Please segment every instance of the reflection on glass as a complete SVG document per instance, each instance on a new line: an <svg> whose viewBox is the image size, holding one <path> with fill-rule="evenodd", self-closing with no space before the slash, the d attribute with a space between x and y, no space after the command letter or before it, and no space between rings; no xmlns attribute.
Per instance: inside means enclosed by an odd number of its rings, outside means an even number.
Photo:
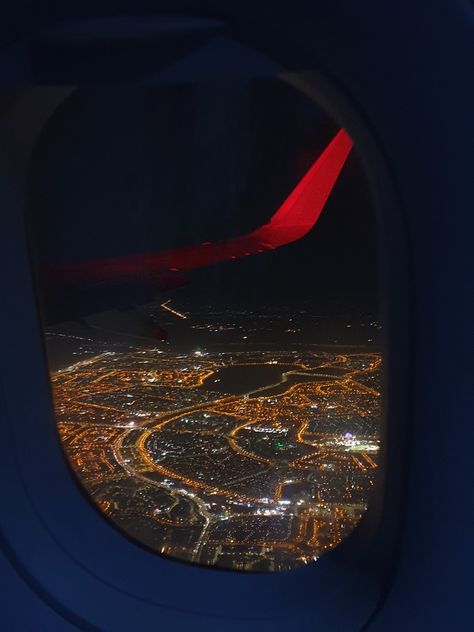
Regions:
<svg viewBox="0 0 474 632"><path fill-rule="evenodd" d="M58 429L71 467L100 510L126 533L157 552L196 563L250 571L280 571L306 564L336 546L357 525L367 507L377 470L381 413L381 352L374 217L367 185L349 136L303 95L277 81L262 80L238 84L131 89L77 89L61 106L46 125L32 164L28 213Z"/></svg>

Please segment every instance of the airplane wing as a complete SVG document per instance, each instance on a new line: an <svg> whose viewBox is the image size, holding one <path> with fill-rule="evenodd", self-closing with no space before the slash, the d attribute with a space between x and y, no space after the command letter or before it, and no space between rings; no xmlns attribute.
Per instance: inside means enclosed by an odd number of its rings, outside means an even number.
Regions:
<svg viewBox="0 0 474 632"><path fill-rule="evenodd" d="M154 285L161 290L182 283L182 277L180 273L260 253L283 246L304 237L315 225L344 165L352 147L352 142L346 131L341 129L335 136L302 179L273 215L268 222L249 234L214 243L208 243L153 253L89 261L52 268L46 271L46 284L54 289L77 288L86 286L122 283Z"/></svg>

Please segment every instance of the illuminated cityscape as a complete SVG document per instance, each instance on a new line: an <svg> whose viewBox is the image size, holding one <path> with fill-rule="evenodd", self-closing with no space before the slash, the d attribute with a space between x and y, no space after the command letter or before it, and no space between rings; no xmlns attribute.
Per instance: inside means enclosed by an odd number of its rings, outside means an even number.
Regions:
<svg viewBox="0 0 474 632"><path fill-rule="evenodd" d="M47 337L53 358L57 343L77 344L76 363L51 372L58 429L71 465L100 509L128 535L158 552L192 562L241 570L266 571L286 570L310 562L337 545L355 527L365 511L377 471L381 401L381 352L359 347L340 351L336 346L287 343L287 349L255 346L249 338L258 333L241 314L245 327L228 318L228 322L210 317L189 326L209 342L213 335L228 336L216 349L211 345L179 350L171 344L151 347L130 343L100 344L93 338L52 329ZM293 317L289 326L283 318L276 322L288 336L297 336L304 318ZM175 320L185 327L184 314L167 303L162 307L180 314ZM374 322L366 324L375 332L380 327Z"/></svg>

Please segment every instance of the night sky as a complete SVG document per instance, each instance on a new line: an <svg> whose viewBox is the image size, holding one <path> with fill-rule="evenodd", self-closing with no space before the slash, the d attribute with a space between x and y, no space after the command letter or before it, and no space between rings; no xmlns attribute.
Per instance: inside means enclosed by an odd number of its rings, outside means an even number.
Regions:
<svg viewBox="0 0 474 632"><path fill-rule="evenodd" d="M310 100L276 79L251 82L144 88L79 88L51 118L36 149L30 174L29 211L33 251L41 266L152 252L242 235L267 221L339 129L335 123ZM375 220L370 193L359 159L354 149L315 228L304 239L277 250L187 274L186 286L164 294L183 304L212 304L240 308L258 309L262 305L305 305L316 311L356 313L377 311L377 266Z"/></svg>

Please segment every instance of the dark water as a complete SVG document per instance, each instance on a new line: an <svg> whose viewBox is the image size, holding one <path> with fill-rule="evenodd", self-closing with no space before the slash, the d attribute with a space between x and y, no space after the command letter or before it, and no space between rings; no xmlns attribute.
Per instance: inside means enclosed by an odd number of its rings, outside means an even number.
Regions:
<svg viewBox="0 0 474 632"><path fill-rule="evenodd" d="M232 394L242 394L264 386L274 384L281 381L283 372L299 369L296 365L284 364L273 365L271 364L265 364L263 365L234 365L227 367L215 372L212 376L205 381L204 387L214 391Z"/></svg>

